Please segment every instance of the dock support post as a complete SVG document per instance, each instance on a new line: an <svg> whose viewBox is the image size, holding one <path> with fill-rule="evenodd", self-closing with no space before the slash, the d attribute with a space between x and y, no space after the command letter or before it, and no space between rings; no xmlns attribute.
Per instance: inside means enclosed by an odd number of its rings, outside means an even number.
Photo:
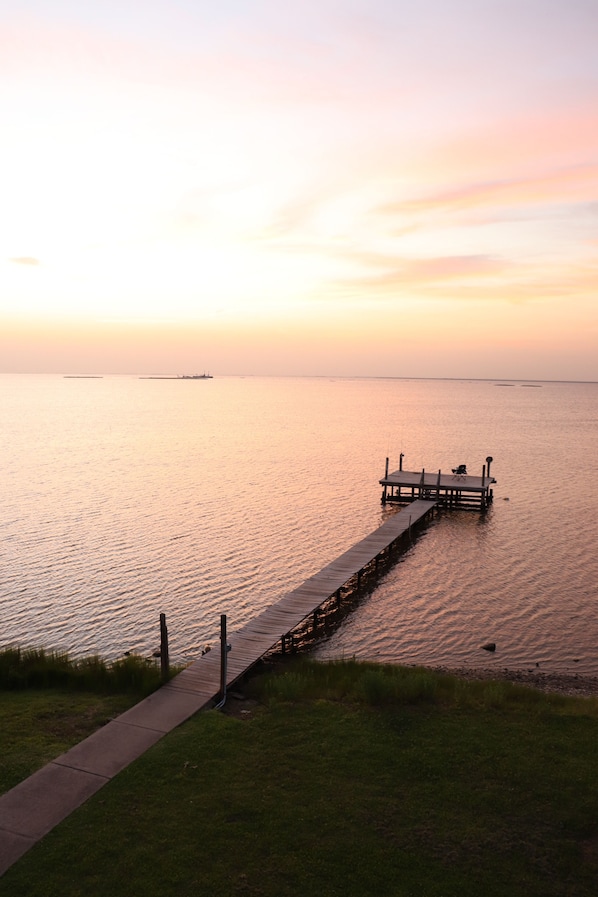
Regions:
<svg viewBox="0 0 598 897"><path fill-rule="evenodd" d="M403 459L404 455L402 452L400 455L400 463L399 470L402 471L403 469Z"/></svg>
<svg viewBox="0 0 598 897"><path fill-rule="evenodd" d="M168 634L166 623L166 617L164 613L160 613L160 651L161 673L161 677L163 681L167 680L169 673L169 657Z"/></svg>

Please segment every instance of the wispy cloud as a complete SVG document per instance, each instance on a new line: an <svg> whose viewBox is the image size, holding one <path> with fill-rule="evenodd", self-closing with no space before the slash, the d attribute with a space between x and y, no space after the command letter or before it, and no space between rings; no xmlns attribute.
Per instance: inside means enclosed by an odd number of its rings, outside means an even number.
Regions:
<svg viewBox="0 0 598 897"><path fill-rule="evenodd" d="M379 273L342 279L338 283L339 291L384 300L400 299L407 297L439 301L450 305L456 302L477 302L507 305L522 305L531 302L565 302L570 306L577 301L592 301L598 289L598 264L589 263L574 269L556 262L540 264L516 262L507 259L484 256L455 256L412 260L395 261L394 267L387 264L390 260L378 259ZM360 259L363 264L376 267L374 256Z"/></svg>
<svg viewBox="0 0 598 897"><path fill-rule="evenodd" d="M10 262L21 265L30 266L39 266L41 263L37 258L28 256L23 256L19 257L13 257L9 259Z"/></svg>
<svg viewBox="0 0 598 897"><path fill-rule="evenodd" d="M499 206L540 202L546 204L570 195L572 190L580 186L598 185L598 165L587 164L574 166L538 175L514 177L485 181L463 182L452 187L409 199L402 199L380 206L378 212L390 214L469 209L474 207Z"/></svg>

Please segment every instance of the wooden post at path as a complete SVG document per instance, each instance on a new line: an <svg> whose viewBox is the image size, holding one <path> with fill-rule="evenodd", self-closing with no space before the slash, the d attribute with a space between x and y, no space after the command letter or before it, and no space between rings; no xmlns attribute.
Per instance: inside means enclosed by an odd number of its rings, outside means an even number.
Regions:
<svg viewBox="0 0 598 897"><path fill-rule="evenodd" d="M169 658L168 633L165 614L161 612L160 617L160 650L161 672L161 676L164 681L169 677Z"/></svg>

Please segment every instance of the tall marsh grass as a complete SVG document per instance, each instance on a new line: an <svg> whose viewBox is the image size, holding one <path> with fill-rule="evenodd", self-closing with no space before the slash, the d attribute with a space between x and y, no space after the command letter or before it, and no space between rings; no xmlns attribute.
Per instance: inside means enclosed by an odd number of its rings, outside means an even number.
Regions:
<svg viewBox="0 0 598 897"><path fill-rule="evenodd" d="M548 693L506 681L484 680L465 680L456 676L419 667L406 667L363 662L354 659L322 662L301 658L274 674L256 678L251 684L251 689L259 699L265 702L291 702L317 700L344 701L374 707L388 707L406 705L444 705L469 710L501 711L510 707L519 706L535 714L558 712L598 716L598 698L573 698Z"/></svg>
<svg viewBox="0 0 598 897"><path fill-rule="evenodd" d="M25 689L62 688L110 693L134 692L148 695L162 683L159 665L142 657L134 655L122 658L113 662L107 662L97 656L73 659L66 653L33 648L8 647L0 650L0 688L6 690Z"/></svg>
<svg viewBox="0 0 598 897"><path fill-rule="evenodd" d="M267 701L292 701L317 699L342 700L373 706L400 704L430 703L438 700L447 690L446 682L451 677L444 677L422 668L409 668L390 665L369 664L352 660L335 661L323 663L303 659L274 676L268 676L260 687L261 697Z"/></svg>

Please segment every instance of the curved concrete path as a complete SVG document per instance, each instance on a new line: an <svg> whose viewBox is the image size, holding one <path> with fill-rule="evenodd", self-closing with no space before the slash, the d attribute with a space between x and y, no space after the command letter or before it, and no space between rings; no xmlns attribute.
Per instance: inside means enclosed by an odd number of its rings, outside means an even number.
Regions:
<svg viewBox="0 0 598 897"><path fill-rule="evenodd" d="M202 676L201 688L193 689L188 676L181 681L182 674L60 756L0 797L0 876L38 841L122 770L169 732L198 711L210 705L220 686L220 650L201 657L206 676ZM208 679L213 679L214 687L206 686Z"/></svg>

